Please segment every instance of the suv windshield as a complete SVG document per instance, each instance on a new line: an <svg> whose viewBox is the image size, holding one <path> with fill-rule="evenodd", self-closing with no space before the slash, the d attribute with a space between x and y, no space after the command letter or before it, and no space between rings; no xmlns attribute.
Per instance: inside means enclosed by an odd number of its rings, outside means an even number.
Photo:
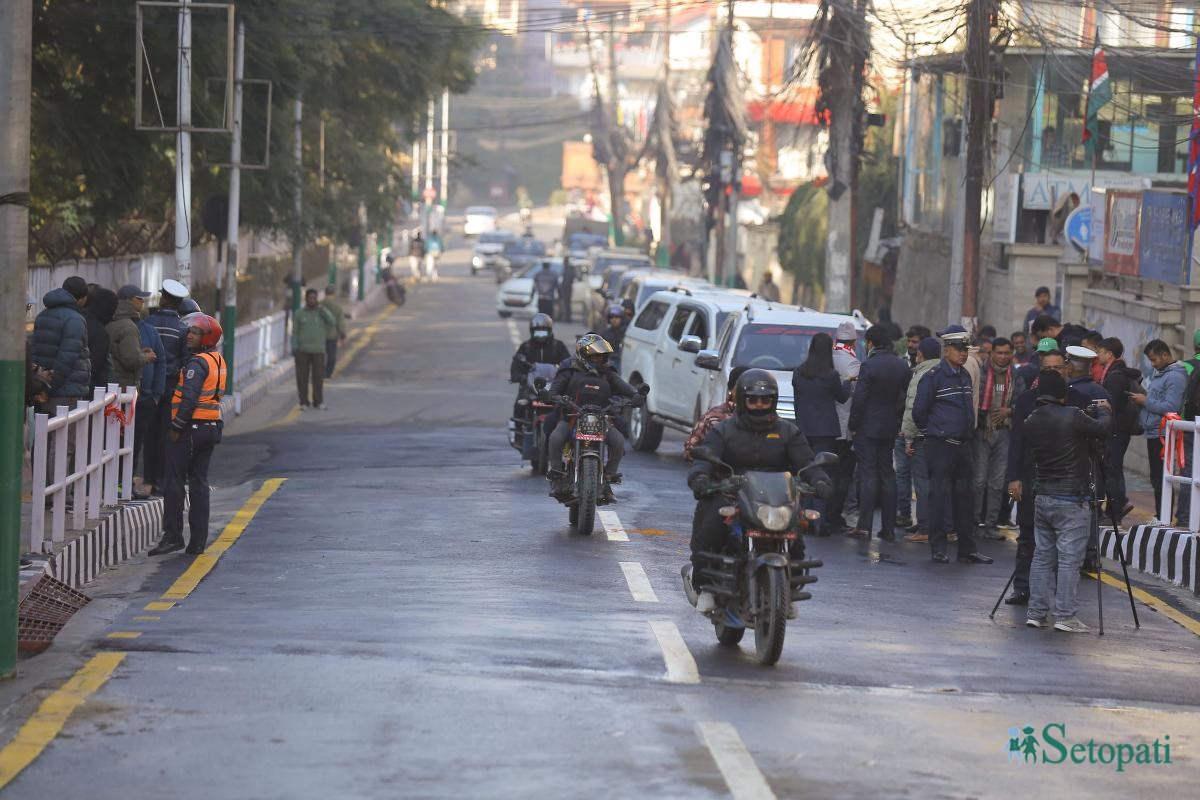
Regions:
<svg viewBox="0 0 1200 800"><path fill-rule="evenodd" d="M837 329L786 324L749 324L742 330L731 363L732 367L743 366L791 372L806 360L812 336L822 332L834 336ZM862 358L861 342L856 348Z"/></svg>
<svg viewBox="0 0 1200 800"><path fill-rule="evenodd" d="M548 261L535 261L531 263L518 273L516 277L523 278L532 278L536 272L540 271L543 264L549 263L552 271L556 274L562 274L563 265L561 260L552 260Z"/></svg>
<svg viewBox="0 0 1200 800"><path fill-rule="evenodd" d="M499 231L495 232L487 232L480 235L477 243L484 244L498 244L507 242L513 239L513 235L508 232Z"/></svg>
<svg viewBox="0 0 1200 800"><path fill-rule="evenodd" d="M527 237L521 237L520 239L510 240L505 243L504 250L504 255L545 255L546 249L543 243L535 239Z"/></svg>

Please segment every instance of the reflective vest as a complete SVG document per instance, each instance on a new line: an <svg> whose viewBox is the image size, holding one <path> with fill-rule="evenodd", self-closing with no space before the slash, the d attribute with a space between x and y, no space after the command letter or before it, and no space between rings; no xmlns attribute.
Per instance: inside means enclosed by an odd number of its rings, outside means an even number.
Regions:
<svg viewBox="0 0 1200 800"><path fill-rule="evenodd" d="M202 352L195 355L207 362L208 371L195 408L192 414L192 421L217 421L221 419L221 397L226 387L226 366L221 356L213 352ZM182 404L185 370L181 370L178 384L173 395L171 412L172 420L176 417Z"/></svg>

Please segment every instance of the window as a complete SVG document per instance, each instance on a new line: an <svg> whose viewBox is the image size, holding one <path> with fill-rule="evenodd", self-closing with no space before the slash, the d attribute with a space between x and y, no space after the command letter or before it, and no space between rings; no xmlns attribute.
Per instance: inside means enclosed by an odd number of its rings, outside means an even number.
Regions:
<svg viewBox="0 0 1200 800"><path fill-rule="evenodd" d="M637 328L650 331L657 330L665 317L669 307L667 303L659 301L653 301L645 307L635 320L634 325Z"/></svg>
<svg viewBox="0 0 1200 800"><path fill-rule="evenodd" d="M696 336L700 338L701 342L701 349L708 349L707 315L703 311L697 310L693 317L688 335Z"/></svg>
<svg viewBox="0 0 1200 800"><path fill-rule="evenodd" d="M718 348L723 357L727 350L731 339L732 333L737 325L740 315L736 313L730 313L723 326L718 325L721 331L719 338L719 343Z"/></svg>
<svg viewBox="0 0 1200 800"><path fill-rule="evenodd" d="M691 308L681 306L677 308L667 333L668 337L673 341L678 342L682 336L692 312Z"/></svg>

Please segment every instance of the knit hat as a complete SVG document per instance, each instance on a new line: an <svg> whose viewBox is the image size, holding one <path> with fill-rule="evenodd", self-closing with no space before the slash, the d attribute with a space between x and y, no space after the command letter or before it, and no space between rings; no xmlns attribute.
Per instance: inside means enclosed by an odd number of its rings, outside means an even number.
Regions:
<svg viewBox="0 0 1200 800"><path fill-rule="evenodd" d="M919 352L928 360L940 358L942 349L940 341L933 337L925 337L920 342L918 346Z"/></svg>
<svg viewBox="0 0 1200 800"><path fill-rule="evenodd" d="M844 321L838 324L836 332L836 340L840 342L848 342L857 340L857 331L853 322L849 321Z"/></svg>
<svg viewBox="0 0 1200 800"><path fill-rule="evenodd" d="M1058 350L1058 342L1053 338L1047 337L1040 340L1035 351L1039 353L1053 352Z"/></svg>

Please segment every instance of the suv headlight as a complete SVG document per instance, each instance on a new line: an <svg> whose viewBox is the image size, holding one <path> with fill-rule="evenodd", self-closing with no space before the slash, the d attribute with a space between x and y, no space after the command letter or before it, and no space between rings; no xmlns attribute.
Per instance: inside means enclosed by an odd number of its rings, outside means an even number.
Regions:
<svg viewBox="0 0 1200 800"><path fill-rule="evenodd" d="M755 509L756 516L766 530L776 532L787 530L792 520L793 513L791 506L770 506L763 504L756 504Z"/></svg>

